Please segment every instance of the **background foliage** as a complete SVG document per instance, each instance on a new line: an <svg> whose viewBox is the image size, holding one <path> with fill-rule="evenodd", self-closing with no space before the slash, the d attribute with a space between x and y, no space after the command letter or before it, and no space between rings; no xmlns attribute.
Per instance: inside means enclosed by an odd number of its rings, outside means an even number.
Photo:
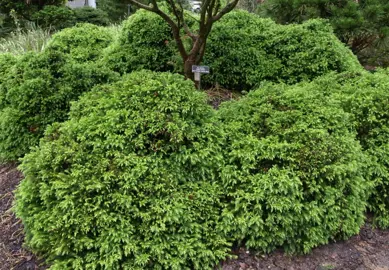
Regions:
<svg viewBox="0 0 389 270"><path fill-rule="evenodd" d="M341 43L337 40L329 26L321 21L313 20L301 25L292 25L284 26L278 25L271 21L243 11L236 11L228 14L214 27L208 42L204 62L212 67L211 75L204 76L204 80L212 84L218 83L227 88L245 90L252 88L264 80L279 82L295 83L304 80L311 80L316 77L331 71L337 71L356 70L361 68L355 56Z"/></svg>
<svg viewBox="0 0 389 270"><path fill-rule="evenodd" d="M123 22L120 36L105 52L102 61L113 70L121 74L128 73L135 70L147 69L155 71L164 71L173 70L173 65L171 62L172 56L177 53L174 44L170 45L172 38L171 30L168 24L157 15L147 11L140 10Z"/></svg>
<svg viewBox="0 0 389 270"><path fill-rule="evenodd" d="M263 4L259 5L259 14L273 18L276 22L284 24L299 23L312 18L324 18L329 20L338 38L350 47L364 65L368 64L372 65L387 66L389 62L386 56L389 49L388 45L389 31L389 2L385 0L361 0L357 1L351 0L324 0L266 0Z"/></svg>

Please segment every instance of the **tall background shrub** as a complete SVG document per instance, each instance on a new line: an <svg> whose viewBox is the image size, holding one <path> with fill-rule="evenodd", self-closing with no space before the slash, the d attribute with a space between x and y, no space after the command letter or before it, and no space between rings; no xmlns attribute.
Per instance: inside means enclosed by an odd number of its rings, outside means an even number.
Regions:
<svg viewBox="0 0 389 270"><path fill-rule="evenodd" d="M172 56L175 52L176 48L170 45L172 38L171 29L167 23L157 15L147 11L140 10L123 22L121 32L118 39L104 52L103 60L104 64L120 74L128 73L135 70L147 69L155 71L164 71L173 70L174 66L170 63Z"/></svg>
<svg viewBox="0 0 389 270"><path fill-rule="evenodd" d="M356 58L333 34L329 25L322 21L313 20L300 25L278 25L271 21L243 11L235 11L225 16L213 29L208 40L206 53L204 59L204 64L209 65L212 71L210 75L204 76L204 81L213 84L217 83L227 88L232 89L248 90L254 87L264 80L279 82L294 83L304 80L309 80L332 71L340 72L350 70L357 70L361 68Z"/></svg>

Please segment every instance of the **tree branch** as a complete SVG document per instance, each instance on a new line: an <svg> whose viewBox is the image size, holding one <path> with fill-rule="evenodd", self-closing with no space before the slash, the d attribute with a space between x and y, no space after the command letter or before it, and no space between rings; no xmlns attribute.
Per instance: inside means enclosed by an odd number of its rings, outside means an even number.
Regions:
<svg viewBox="0 0 389 270"><path fill-rule="evenodd" d="M212 22L215 22L220 19L226 14L229 12L233 9L234 9L237 4L239 0L233 0L233 1L227 4L218 14L213 17L212 18Z"/></svg>
<svg viewBox="0 0 389 270"><path fill-rule="evenodd" d="M146 9L144 10L152 11L153 13L153 8L147 5L145 5L135 0L129 0L129 2L139 8Z"/></svg>
<svg viewBox="0 0 389 270"><path fill-rule="evenodd" d="M180 29L179 25L174 22L168 15L161 10L159 8L157 4L156 0L151 0L152 6L152 7L145 5L141 3L136 0L129 0L130 3L138 7L152 12L158 15L167 22L170 26L171 27L173 36L177 44L180 54L183 59L186 59L188 56L180 36Z"/></svg>

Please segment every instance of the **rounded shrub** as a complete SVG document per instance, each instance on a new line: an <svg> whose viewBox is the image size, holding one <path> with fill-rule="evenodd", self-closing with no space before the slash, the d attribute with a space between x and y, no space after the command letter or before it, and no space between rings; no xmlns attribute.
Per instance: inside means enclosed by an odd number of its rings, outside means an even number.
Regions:
<svg viewBox="0 0 389 270"><path fill-rule="evenodd" d="M389 83L389 73L386 69L372 74L368 72L358 73L345 73L321 78L311 83L311 87L322 90L327 96L332 95L340 101L345 111L349 112L353 116L352 120L360 143L366 155L371 159L368 167L365 171L367 177L371 179L373 186L369 201L369 208L374 215L374 224L382 228L389 228L389 120L389 95L388 91Z"/></svg>
<svg viewBox="0 0 389 270"><path fill-rule="evenodd" d="M219 116L227 133L224 149L226 164L222 169L222 181L225 188L225 207L222 214L225 232L234 240L261 251L269 252L280 246L289 252L307 252L318 245L328 243L331 239L345 238L358 233L363 223L370 183L364 176L364 166L366 159L356 138L349 115L342 110L338 100L309 87L305 83L290 87L282 84L278 85L267 84L238 101L225 104L219 111Z"/></svg>
<svg viewBox="0 0 389 270"><path fill-rule="evenodd" d="M159 16L148 11L140 10L123 22L121 32L118 39L104 52L103 60L104 64L120 74L129 73L136 70L147 69L154 71L169 71L174 69L173 64L170 63L172 57L175 52L176 48L170 44L172 39L171 27Z"/></svg>
<svg viewBox="0 0 389 270"><path fill-rule="evenodd" d="M46 50L62 52L69 55L78 62L93 61L100 57L102 50L110 45L113 39L113 36L108 29L91 24L86 23L82 24L78 24L74 27L65 29L58 33L54 34L52 38L47 45Z"/></svg>
<svg viewBox="0 0 389 270"><path fill-rule="evenodd" d="M299 25L279 25L268 19L264 19L244 11L235 11L225 15L214 27L207 42L206 52L204 58L204 64L210 66L212 70L211 74L204 76L204 82L211 84L218 83L229 89L250 90L264 80L276 82L294 83L305 80L309 80L332 71L342 72L362 69L353 53L341 43L332 32L331 27L323 21L317 20L312 20Z"/></svg>
<svg viewBox="0 0 389 270"><path fill-rule="evenodd" d="M39 54L29 53L18 58L17 62L10 71L1 85L0 128L0 160L15 160L28 152L30 147L36 145L42 136L47 125L56 122L66 120L71 100L76 100L81 93L91 90L95 85L112 81L117 79L117 74L108 69L92 63L76 63L68 56L58 52L48 51Z"/></svg>
<svg viewBox="0 0 389 270"><path fill-rule="evenodd" d="M218 142L218 127L212 122L213 110L206 103L206 95L195 91L193 83L176 74L142 72L131 73L115 84L101 86L86 94L77 102L73 103L69 120L59 125L53 125L47 132L39 147L24 157L21 168L25 176L17 192L17 213L24 223L27 232L26 239L29 246L47 256L54 269L211 269L221 259L226 257L228 244L218 228L220 209L219 199L221 190L216 180L217 168L223 161Z"/></svg>

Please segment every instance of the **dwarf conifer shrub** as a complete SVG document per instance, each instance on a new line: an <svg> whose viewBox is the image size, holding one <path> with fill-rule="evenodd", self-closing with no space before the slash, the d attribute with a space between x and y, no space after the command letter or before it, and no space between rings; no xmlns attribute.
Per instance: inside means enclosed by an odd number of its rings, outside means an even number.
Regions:
<svg viewBox="0 0 389 270"><path fill-rule="evenodd" d="M79 95L92 89L95 85L115 80L117 77L115 73L106 68L101 67L96 64L86 63L76 63L68 56L58 52L48 51L41 53L29 53L19 57L16 63L7 73L0 87L0 160L15 160L28 152L30 147L37 144L47 125L67 119L67 115L71 101L77 99Z"/></svg>
<svg viewBox="0 0 389 270"><path fill-rule="evenodd" d="M58 33L54 34L47 46L46 50L62 52L69 55L78 62L95 61L101 54L103 49L109 46L113 40L113 36L108 29L88 23L78 24L74 27L65 29Z"/></svg>
<svg viewBox="0 0 389 270"><path fill-rule="evenodd" d="M235 11L224 16L213 28L208 40L204 60L204 64L211 66L212 70L211 74L203 76L205 82L212 84L218 83L230 89L251 89L263 80L278 82L294 83L304 80L309 80L332 71L338 72L361 69L357 59L348 48L341 43L332 32L331 27L321 20L312 20L299 25L279 25L268 19L264 19L244 11Z"/></svg>
<svg viewBox="0 0 389 270"><path fill-rule="evenodd" d="M226 206L223 211L224 228L231 237L249 247L268 252L280 246L291 252L307 252L318 245L327 243L331 239L348 237L359 232L360 227L363 223L367 199L367 193L370 183L363 177L365 157L357 140L349 115L341 109L340 102L318 91L313 91L303 84L292 87L281 85L267 85L252 92L246 97L236 102L228 103L220 109L219 116L227 132L227 140L225 146L226 165L222 169L222 179L226 195Z"/></svg>
<svg viewBox="0 0 389 270"><path fill-rule="evenodd" d="M78 102L73 103L69 120L59 125L52 126L47 132L39 147L24 158L21 167L25 177L17 193L17 214L23 221L27 234L26 239L29 246L47 256L54 269L210 269L221 259L225 258L228 245L222 233L217 229L220 213L219 201L221 189L216 180L217 168L223 161L218 144L218 127L212 122L213 111L206 103L205 95L194 90L193 83L179 75L145 72L134 72L115 84L101 86L86 94Z"/></svg>
<svg viewBox="0 0 389 270"><path fill-rule="evenodd" d="M0 84L0 110L4 104L4 100L5 96L4 91L5 91L3 87L4 82L8 79L8 76L12 73L11 71L14 66L17 62L17 57L11 54L6 53L4 54L0 54L0 79L1 77Z"/></svg>
<svg viewBox="0 0 389 270"><path fill-rule="evenodd" d="M170 61L176 49L170 41L173 39L170 26L161 18L157 15L147 11L140 10L123 22L121 33L116 41L109 48L105 50L103 58L104 65L106 65L115 71L121 74L128 73L136 70L147 69L155 71L169 71L173 69L173 65Z"/></svg>
<svg viewBox="0 0 389 270"><path fill-rule="evenodd" d="M369 158L370 162L368 167L365 171L367 177L371 179L373 186L369 201L369 208L374 215L374 223L382 228L389 228L389 125L389 73L386 69L372 74L368 72L358 73L346 73L324 77L311 83L309 87L318 89L328 95L332 95L340 101L344 110L352 114L352 121L357 132L358 138L365 153Z"/></svg>

